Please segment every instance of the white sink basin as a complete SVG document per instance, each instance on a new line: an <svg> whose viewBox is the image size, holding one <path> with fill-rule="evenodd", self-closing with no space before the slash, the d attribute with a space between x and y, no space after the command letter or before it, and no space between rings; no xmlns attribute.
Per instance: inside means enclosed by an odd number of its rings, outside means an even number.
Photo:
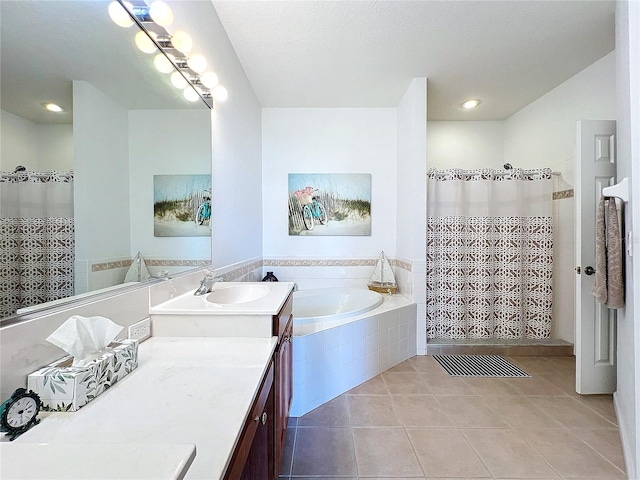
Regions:
<svg viewBox="0 0 640 480"><path fill-rule="evenodd" d="M262 285L247 284L245 285L236 285L222 288L215 290L206 297L207 301L217 304L240 304L255 301L268 295L271 291L268 286Z"/></svg>

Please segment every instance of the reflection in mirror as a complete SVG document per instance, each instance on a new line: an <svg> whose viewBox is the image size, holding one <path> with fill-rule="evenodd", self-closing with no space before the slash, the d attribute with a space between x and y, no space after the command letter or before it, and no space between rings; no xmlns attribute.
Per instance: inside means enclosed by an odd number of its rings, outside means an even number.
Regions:
<svg viewBox="0 0 640 480"><path fill-rule="evenodd" d="M154 176L211 174L211 113L204 101L190 102L171 83L170 74L161 74L153 67L153 56L135 48L135 26L121 29L108 16L109 1L32 1L0 2L1 117L0 130L0 318L13 315L17 309L32 308L36 305L122 285L133 260L139 252L151 275L160 277L211 263L211 236L154 237ZM60 114L44 109L44 105L53 102L64 109ZM198 198L193 199L193 210L197 210ZM190 222L196 225L194 211Z"/></svg>

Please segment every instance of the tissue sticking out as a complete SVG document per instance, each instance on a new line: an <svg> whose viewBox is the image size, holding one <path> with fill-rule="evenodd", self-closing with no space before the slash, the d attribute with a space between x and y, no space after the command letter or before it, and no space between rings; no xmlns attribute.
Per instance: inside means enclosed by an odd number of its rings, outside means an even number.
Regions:
<svg viewBox="0 0 640 480"><path fill-rule="evenodd" d="M91 317L84 317L76 315L68 319L46 339L47 341L59 347L73 357L73 362L72 366L83 366L87 364L92 360L100 356L109 345L122 330L122 326L116 324L106 317L97 316Z"/></svg>

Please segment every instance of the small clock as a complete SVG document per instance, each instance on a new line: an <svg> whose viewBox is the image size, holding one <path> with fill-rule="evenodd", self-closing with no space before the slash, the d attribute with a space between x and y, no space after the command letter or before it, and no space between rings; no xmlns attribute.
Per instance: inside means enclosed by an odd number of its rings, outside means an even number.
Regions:
<svg viewBox="0 0 640 480"><path fill-rule="evenodd" d="M0 431L5 432L10 436L10 442L33 426L41 421L36 418L41 408L41 401L38 395L32 391L27 391L23 388L18 388L7 401L0 406Z"/></svg>

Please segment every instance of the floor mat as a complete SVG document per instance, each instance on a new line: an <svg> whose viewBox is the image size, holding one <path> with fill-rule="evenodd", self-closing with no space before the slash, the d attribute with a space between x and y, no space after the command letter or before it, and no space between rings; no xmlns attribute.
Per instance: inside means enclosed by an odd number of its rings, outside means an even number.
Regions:
<svg viewBox="0 0 640 480"><path fill-rule="evenodd" d="M465 377L530 377L529 374L499 355L433 355L433 357L445 370L450 376Z"/></svg>

